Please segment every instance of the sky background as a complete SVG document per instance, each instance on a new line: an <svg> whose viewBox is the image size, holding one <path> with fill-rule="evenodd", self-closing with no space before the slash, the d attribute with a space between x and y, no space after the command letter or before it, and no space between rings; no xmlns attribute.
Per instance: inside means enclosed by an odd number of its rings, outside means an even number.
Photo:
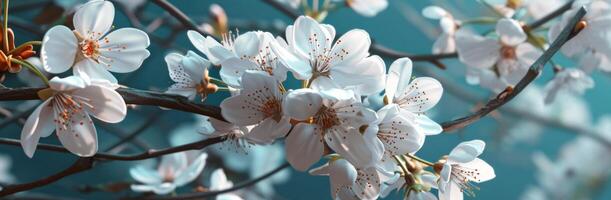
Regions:
<svg viewBox="0 0 611 200"><path fill-rule="evenodd" d="M559 129L547 128L537 141L512 147L501 146L503 125L510 124L512 117L501 114L501 121L487 117L458 132L446 133L427 138L425 145L417 155L428 160L434 161L446 154L456 145L462 141L474 139L483 139L489 144L481 157L490 163L495 169L497 177L491 181L477 185L481 188L474 199L518 199L529 186L537 184L535 177L536 172L531 159L533 152L540 151L554 160L560 147L575 138L576 134ZM437 22L423 18L420 11L427 5L439 5L453 12L456 18L465 19L480 16L492 16L489 12L475 1L425 0L390 0L389 8L372 18L368 18L358 15L348 8L343 8L330 14L324 22L334 26L339 34L355 28L367 30L374 41L394 49L415 54L430 54L432 43L440 31ZM217 1L171 0L189 16L195 19L207 18L209 5L214 2L222 6L228 14L230 24L234 21L254 21L266 24L276 23L292 24L292 20L263 2L248 0L221 0ZM128 169L139 162L116 162L100 163L92 170L71 176L53 184L36 190L34 192L89 199L117 198L125 194L79 193L73 188L84 185L92 185L117 181L130 181ZM126 131L134 130L150 116L159 114L159 118L137 138L149 143L151 147L160 148L167 147L170 133L180 125L191 124L195 122L192 114L176 111L162 111L155 107L140 107L129 111L126 120L113 126ZM175 45L182 48L177 50L164 47L153 41L149 48L151 55L139 70L130 74L116 74L121 83L134 88L164 91L171 83L163 57L170 52L188 50L197 51L189 42L184 31L176 36ZM77 158L72 155L38 151L33 159L28 159L19 147L0 146L0 153L9 155L13 161L12 171L21 183L47 176L70 165ZM329 199L328 177L311 176L306 173L290 169L292 174L289 181L276 187L277 199ZM451 80L450 83L474 92L482 97L490 97L495 96L480 87L467 85L464 78L465 66L453 58L442 61L449 69L444 71L426 63L416 63L414 67L416 76L423 76L424 72L433 73ZM588 105L589 111L594 122L611 112L609 86L611 82L610 75L598 73L593 76L597 86L583 96ZM441 122L467 115L478 102L466 102L449 93L445 92L440 102L430 114L434 120ZM101 150L118 139L98 126L98 134ZM41 40L40 36L14 27L18 44L30 40ZM0 129L0 136L8 138L19 138L20 128L16 123ZM38 9L10 14L29 23L39 11ZM114 24L118 28L131 26L123 13L117 11ZM547 67L534 84L541 86L551 79L552 70ZM611 186L603 186L599 193L594 195L595 199L611 199ZM162 11L152 3L145 7L146 16L162 16ZM206 100L208 104L218 105L225 95L215 95ZM21 86L14 78L10 77L6 85L10 87ZM565 65L574 64L558 55L554 60ZM40 140L45 143L59 143L54 136ZM157 36L165 36L169 33L166 28L154 32ZM484 31L495 27L488 25L474 27L478 31ZM135 153L139 150L129 149L123 153ZM525 108L529 106L524 104L510 106ZM387 199L401 198L395 193ZM240 33L255 29L240 29ZM387 67L393 60L386 60ZM10 1L18 5L20 1ZM233 179L235 183L243 179ZM12 107L16 104L4 104Z"/></svg>

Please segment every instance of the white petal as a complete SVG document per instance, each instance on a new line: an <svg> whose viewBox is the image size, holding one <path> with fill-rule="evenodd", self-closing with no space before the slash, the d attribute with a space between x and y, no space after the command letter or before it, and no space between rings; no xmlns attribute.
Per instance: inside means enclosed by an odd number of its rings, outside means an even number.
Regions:
<svg viewBox="0 0 611 200"><path fill-rule="evenodd" d="M491 166L486 162L481 159L477 158L474 159L474 160L467 163L461 164L459 164L463 167L471 169L477 170L477 175L475 179L470 180L478 183L487 181L492 179L495 178L495 173L493 167Z"/></svg>
<svg viewBox="0 0 611 200"><path fill-rule="evenodd" d="M177 175L174 173L184 170L188 167L188 162L187 153L185 152L177 152L179 153L175 153L163 156L159 165L158 170L161 175L164 176L169 175L166 173L171 173L171 175Z"/></svg>
<svg viewBox="0 0 611 200"><path fill-rule="evenodd" d="M222 45L212 38L207 38L203 36L199 33L195 31L191 30L190 29L187 33L188 38L193 45L201 52L205 54L210 61L215 65L219 65L224 59L225 58L218 58L214 56L210 53L209 48L222 49L224 49L225 54L228 55L235 55L231 52L222 47Z"/></svg>
<svg viewBox="0 0 611 200"><path fill-rule="evenodd" d="M382 155L376 155L377 152L371 151L367 141L365 141L365 137L360 133L358 129L348 127L340 126L333 126L335 127L328 128L324 137L327 145L333 150L351 163L358 168L362 168L370 166L376 162L378 162Z"/></svg>
<svg viewBox="0 0 611 200"><path fill-rule="evenodd" d="M361 199L377 199L379 195L380 191L381 184L380 182L380 178L375 168L372 167L364 169L358 171L358 177L352 189L357 196Z"/></svg>
<svg viewBox="0 0 611 200"><path fill-rule="evenodd" d="M98 146L97 137L97 133L92 120L91 119L88 114L83 111L74 113L68 124L65 128L58 126L56 129L56 133L60 141L64 147L74 154L83 157L88 157L92 156L97 152Z"/></svg>
<svg viewBox="0 0 611 200"><path fill-rule="evenodd" d="M441 125L427 117L426 115L420 114L421 115L416 115L415 121L416 125L417 123L426 136L427 135L436 135L442 132L443 131L443 127L442 129Z"/></svg>
<svg viewBox="0 0 611 200"><path fill-rule="evenodd" d="M227 179L226 174L225 174L223 169L219 167L219 169L214 170L211 175L210 182L210 188L208 188L212 191L215 191L227 189L232 187L233 183Z"/></svg>
<svg viewBox="0 0 611 200"><path fill-rule="evenodd" d="M134 191L139 192L154 192L155 194L162 195L167 194L173 191L177 187L172 183L161 183L163 184L149 185L131 185L131 189Z"/></svg>
<svg viewBox="0 0 611 200"><path fill-rule="evenodd" d="M455 161L455 162L464 163L469 162L473 160L482 153L485 147L485 142L484 142L480 140L470 140L472 141L463 142L458 145L450 152L448 160Z"/></svg>
<svg viewBox="0 0 611 200"><path fill-rule="evenodd" d="M309 80L312 75L312 68L309 63L307 59L302 58L294 54L286 48L275 42L270 43L272 50L282 64L288 68L298 80Z"/></svg>
<svg viewBox="0 0 611 200"><path fill-rule="evenodd" d="M353 1L348 1L349 6L353 9L359 14L368 17L372 17L376 15L383 10L388 6L388 4L387 0L351 0Z"/></svg>
<svg viewBox="0 0 611 200"><path fill-rule="evenodd" d="M302 171L307 170L310 166L318 161L323 154L324 148L321 136L320 128L312 124L300 123L295 125L293 129L286 139L285 141L286 157L287 161L296 169Z"/></svg>
<svg viewBox="0 0 611 200"><path fill-rule="evenodd" d="M150 45L150 42L147 34L140 30L132 28L122 28L108 34L104 38L99 41L100 45L99 49L100 53L100 62L105 64L109 71L120 73L125 73L134 71L140 67L145 59L149 57L150 53L146 48Z"/></svg>
<svg viewBox="0 0 611 200"><path fill-rule="evenodd" d="M235 54L236 54L238 58L251 58L255 57L260 54L259 53L260 47L262 42L259 37L259 33L254 31L250 31L240 35L236 38L234 42L234 46Z"/></svg>
<svg viewBox="0 0 611 200"><path fill-rule="evenodd" d="M331 78L337 83L342 86L356 86L355 92L360 93L362 95L368 95L378 93L384 89L385 65L383 59L378 56L373 56L360 60L360 62L348 65L334 66L331 70ZM357 79L353 78L355 77L360 77Z"/></svg>
<svg viewBox="0 0 611 200"><path fill-rule="evenodd" d="M88 113L101 120L102 121L110 123L117 123L123 120L126 116L127 108L125 103L121 95L112 89L105 87L93 84L83 89L77 90L73 93L76 97L77 96L83 97L89 100L88 102L93 108L86 106L85 107Z"/></svg>
<svg viewBox="0 0 611 200"><path fill-rule="evenodd" d="M369 55L369 48L371 44L371 40L368 33L366 31L359 29L352 29L340 37L334 44L329 55L335 55L329 62L329 66L340 65L345 65L347 66L356 64Z"/></svg>
<svg viewBox="0 0 611 200"><path fill-rule="evenodd" d="M458 185L452 182L448 184L447 185L447 189L446 187L442 193L442 190L439 190L439 200L463 200L464 196L463 198L462 190Z"/></svg>
<svg viewBox="0 0 611 200"><path fill-rule="evenodd" d="M129 171L130 175L137 181L141 183L148 184L159 184L163 181L158 172L157 171L147 167L140 165L135 167L129 169Z"/></svg>
<svg viewBox="0 0 611 200"><path fill-rule="evenodd" d="M416 124L406 118L399 115L399 113L395 113L394 116L387 116L386 120L379 125L378 138L384 143L385 149L390 155L403 155L409 153L413 153L417 151L422 147L424 140L425 135L420 131L418 129Z"/></svg>
<svg viewBox="0 0 611 200"><path fill-rule="evenodd" d="M101 79L109 81L112 83L116 83L118 82L116 78L109 72L105 68L104 64L96 63L93 61L89 59L84 59L77 63L73 68L73 73L78 76L82 77L85 79Z"/></svg>
<svg viewBox="0 0 611 200"><path fill-rule="evenodd" d="M37 107L27 119L22 130L20 139L21 145L24 151L28 157L32 158L36 149L40 137L51 134L55 128L53 119L53 109L49 104L52 99L50 98Z"/></svg>
<svg viewBox="0 0 611 200"><path fill-rule="evenodd" d="M76 12L73 17L73 23L76 31L86 38L95 40L106 34L110 29L113 23L115 12L114 7L112 3L108 1L90 1L79 8Z"/></svg>
<svg viewBox="0 0 611 200"><path fill-rule="evenodd" d="M55 26L45 33L43 40L41 50L41 58L44 68L47 72L54 73L61 73L69 69L74 63L76 55L78 48L78 43L77 39L72 31L68 27L62 26Z"/></svg>
<svg viewBox="0 0 611 200"><path fill-rule="evenodd" d="M319 93L311 89L299 89L291 91L286 95L282 105L283 111L285 115L297 120L305 120L314 115L320 109L323 104L323 99Z"/></svg>
<svg viewBox="0 0 611 200"><path fill-rule="evenodd" d="M63 78L57 77L53 77L49 82L49 87L55 91L59 91L64 92L76 90L85 88L88 84L87 81L77 76L68 76L70 77Z"/></svg>
<svg viewBox="0 0 611 200"><path fill-rule="evenodd" d="M404 58L400 58L394 61L391 65L389 69L386 81L386 85L385 92L386 96L391 100L395 97L396 92L402 93L408 85L411 79L412 69L412 60L406 57Z"/></svg>
<svg viewBox="0 0 611 200"><path fill-rule="evenodd" d="M175 82L184 84L188 86L194 85L198 83L194 81L193 81L191 76L186 72L185 68L182 64L182 60L186 57L177 53L170 53L165 56L164 60L165 60L168 67L169 75L171 79Z"/></svg>
<svg viewBox="0 0 611 200"><path fill-rule="evenodd" d="M456 41L453 35L445 34L447 33L442 33L434 43L432 49L432 53L435 54L453 53L456 52Z"/></svg>
<svg viewBox="0 0 611 200"><path fill-rule="evenodd" d="M446 17L449 13L444 9L440 7L436 6L427 6L429 7L425 7L422 11L422 15L428 18L433 19L441 19L442 17Z"/></svg>
<svg viewBox="0 0 611 200"><path fill-rule="evenodd" d="M279 122L272 118L267 118L255 126L250 132L247 137L252 140L259 144L271 144L274 140L282 137L287 134L291 127L288 117L282 117Z"/></svg>
<svg viewBox="0 0 611 200"><path fill-rule="evenodd" d="M504 18L498 21L496 27L496 31L499 36L501 41L504 45L515 46L526 41L527 37L526 33L523 30L519 23L516 20Z"/></svg>
<svg viewBox="0 0 611 200"><path fill-rule="evenodd" d="M533 46L532 44L528 43L524 43L517 46L515 52L516 52L516 56L519 60L522 63L526 66L531 66L543 53L541 50Z"/></svg>
<svg viewBox="0 0 611 200"><path fill-rule="evenodd" d="M500 57L500 50L501 46L497 40L482 37L473 33L460 29L456 34L456 46L460 61L471 67L479 68L484 69L492 67L497 61Z"/></svg>
<svg viewBox="0 0 611 200"><path fill-rule="evenodd" d="M248 60L244 60L237 58L229 58L221 63L220 75L223 81L229 85L235 87L241 87L246 84L239 84L242 76L246 70L258 70L259 68L257 64Z"/></svg>
<svg viewBox="0 0 611 200"><path fill-rule="evenodd" d="M204 168L206 163L206 160L208 156L206 153L202 153L202 154L198 156L195 160L192 161L189 166L176 177L174 181L175 185L178 187L185 185L193 181L200 175Z"/></svg>
<svg viewBox="0 0 611 200"><path fill-rule="evenodd" d="M266 72L250 71L245 73L243 77L244 89L242 90L240 95L234 96L226 99L221 103L222 113L227 120L237 125L252 125L257 123L270 116L266 116L268 110L261 110L266 107L270 101L276 101L272 103L281 104L281 96L275 79L271 78ZM282 105L277 105L278 109ZM252 98L256 98L255 102Z"/></svg>
<svg viewBox="0 0 611 200"><path fill-rule="evenodd" d="M442 85L435 79L427 77L421 77L413 80L405 90L401 91L397 91L397 93L393 102L398 104L401 108L415 113L419 113L424 112L428 110L437 104L441 98L443 91Z"/></svg>
<svg viewBox="0 0 611 200"><path fill-rule="evenodd" d="M301 16L294 22L293 39L295 41L288 41L291 46L303 57L308 58L316 55L309 55L315 52L318 52L324 49L329 49L333 38L330 38L330 34L325 27L321 26L317 21L309 17L305 16Z"/></svg>

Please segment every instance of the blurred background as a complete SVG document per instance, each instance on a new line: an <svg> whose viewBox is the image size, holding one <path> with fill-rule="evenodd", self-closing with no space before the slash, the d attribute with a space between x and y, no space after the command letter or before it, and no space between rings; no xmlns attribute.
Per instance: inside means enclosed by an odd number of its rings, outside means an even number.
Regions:
<svg viewBox="0 0 611 200"><path fill-rule="evenodd" d="M582 96L563 95L550 105L543 105L542 86L552 78L553 70L549 66L538 79L508 105L458 132L445 133L428 138L418 156L434 162L463 140L481 139L487 142L487 147L482 157L494 167L497 175L495 179L478 185L477 195L466 199L611 199L611 185L607 184L611 160L611 148L587 135L600 134L611 141L611 108L610 75L599 72L592 74L597 86ZM437 21L424 18L420 12L426 6L437 5L449 11L459 20L493 15L487 8L473 0L389 0L389 7L374 17L369 18L356 14L352 9L340 6L326 17L325 23L332 24L339 34L358 27L367 31L373 40L390 48L414 54L429 54L434 41L441 32ZM143 2L142 6L132 7L116 3L115 28L135 26L149 31L151 42L149 49L151 55L137 71L126 74L115 74L121 84L138 89L164 91L172 84L163 57L170 52L198 51L188 41L186 33L172 17L151 2L127 0L122 2ZM201 126L201 119L189 113L163 110L156 107L133 106L123 123L109 125L96 120L100 150L111 150L116 153L130 154L141 152L143 148L162 148L196 140L200 137L195 130ZM126 189L114 192L100 192L110 184L133 182L128 173L129 167L142 163L155 163L153 159L145 161L118 161L97 163L94 169L65 178L58 182L23 194L44 197L75 199L111 199L138 195ZM429 114L436 122L443 122L467 115L495 95L477 85L468 85L465 80L465 66L456 59L444 59L447 70L441 70L428 63L415 63L415 76L432 76L439 79L445 87L441 102ZM234 0L202 1L188 0L170 0L183 12L199 23L209 22L210 4L219 4L227 13L231 30L242 32L259 29L278 34L282 33L286 25L294 23L291 19L262 1ZM55 24L71 24L69 13L79 1L12 0L10 5L9 25L16 34L16 44L41 39L44 32ZM20 147L0 145L0 183L22 183L45 177L65 168L77 158L73 155L38 150L34 158L28 159ZM270 147L255 148L257 153L244 154L210 150L212 154L198 183L206 186L209 180L208 176L212 170L222 167L235 184L267 172L284 163L282 141ZM314 176L288 168L268 182L269 188L250 188L255 194L250 198L275 199L330 199L328 178ZM24 119L11 121L3 114L0 124L0 137L18 139ZM1 102L0 107L25 119L38 101L26 102ZM13 75L8 75L4 85L11 87L36 86ZM135 132L139 132L134 142L111 148L121 137ZM206 104L218 105L227 94L215 94L206 99ZM574 62L557 55L553 61L570 68ZM472 26L475 31L483 32L494 28L493 25ZM42 143L59 144L55 136L41 139ZM138 16L140 26L129 20L128 15ZM388 199L402 199L402 193L393 193ZM192 191L186 187L177 192L182 193ZM217 77L217 69L211 69L212 75ZM393 60L385 60L388 66Z"/></svg>

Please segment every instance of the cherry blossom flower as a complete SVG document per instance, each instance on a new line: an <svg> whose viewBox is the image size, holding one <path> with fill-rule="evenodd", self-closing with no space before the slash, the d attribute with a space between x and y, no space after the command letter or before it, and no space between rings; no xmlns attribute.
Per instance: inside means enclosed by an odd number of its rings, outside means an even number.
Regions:
<svg viewBox="0 0 611 200"><path fill-rule="evenodd" d="M424 8L422 12L423 16L427 17L427 18L439 20L440 26L443 32L437 39L434 43L432 49L432 53L436 54L451 53L456 52L456 46L455 33L458 28L460 24L460 21L454 19L454 17L447 11L437 6L429 6Z"/></svg>
<svg viewBox="0 0 611 200"><path fill-rule="evenodd" d="M382 169L392 173L396 165L392 157L394 155L404 155L410 153L414 153L420 149L424 144L425 134L415 122L414 120L405 117L401 114L401 110L397 104L391 104L382 108L377 112L378 116L378 119L368 126L367 131L373 131L384 146L384 154L382 160Z"/></svg>
<svg viewBox="0 0 611 200"><path fill-rule="evenodd" d="M223 170L224 169L218 169L214 170L211 175L209 191L216 191L228 189L233 187L233 182L227 179L227 178ZM231 192L226 192L228 193L223 193L217 196L216 199L219 200L239 200L243 199L243 198Z"/></svg>
<svg viewBox="0 0 611 200"><path fill-rule="evenodd" d="M285 140L287 159L294 168L303 171L319 160L323 153L326 144L333 150L354 165L363 168L372 165L380 160L383 154L383 144L377 139L374 131L364 132L367 125L376 119L376 113L363 106L359 99L355 98L354 93L350 91L335 89L321 91L306 88L291 91L287 94L282 106L284 114L294 120L302 122L295 125Z"/></svg>
<svg viewBox="0 0 611 200"><path fill-rule="evenodd" d="M580 69L574 68L565 68L555 74L554 79L548 82L544 89L546 95L544 100L546 104L553 102L556 97L557 93L561 91L569 91L573 93L579 94L583 94L586 90L594 87L594 83L593 79Z"/></svg>
<svg viewBox="0 0 611 200"><path fill-rule="evenodd" d="M386 9L388 5L388 1L386 0L335 0L338 1L344 1L346 5L353 9L355 12L363 16L368 17L374 17L380 12Z"/></svg>
<svg viewBox="0 0 611 200"><path fill-rule="evenodd" d="M50 80L50 88L39 92L39 96L45 101L37 107L28 118L21 133L21 144L27 156L32 157L36 149L40 137L47 137L55 131L61 143L71 152L79 156L86 157L93 156L97 151L98 146L96 130L90 116L91 115L102 121L110 123L117 123L121 121L125 118L127 110L126 105L122 97L112 88L110 88L111 83L102 81L94 81L90 82L77 76L73 76L65 78L60 78L56 77Z"/></svg>
<svg viewBox="0 0 611 200"><path fill-rule="evenodd" d="M146 33L137 29L131 28L122 28L108 33L111 28L114 17L114 7L111 2L102 0L92 0L80 7L76 12L73 18L75 30L71 30L65 26L59 25L52 28L45 34L41 50L41 57L43 65L46 71L56 74L61 73L72 67L75 75L86 77L93 79L102 79L110 81L112 83L117 83L116 79L109 71L120 73L124 73L131 72L139 68L142 63L150 54L146 49L150 43L149 39Z"/></svg>
<svg viewBox="0 0 611 200"><path fill-rule="evenodd" d="M210 66L210 62L191 51L189 51L185 56L175 53L168 54L165 58L167 64L170 77L175 83L166 92L166 93L182 95L192 100L194 99L196 95L200 95L203 101L205 100L208 94L216 92L218 87L210 82L210 78L208 75L208 67Z"/></svg>
<svg viewBox="0 0 611 200"><path fill-rule="evenodd" d="M238 95L227 98L220 105L222 115L230 122L238 126L246 126L253 125L248 137L259 143L272 143L277 138L282 137L291 129L290 119L284 116L282 105L284 97L276 81L265 72L249 71L243 74L242 80L243 88Z"/></svg>
<svg viewBox="0 0 611 200"><path fill-rule="evenodd" d="M205 117L203 124L197 131L205 137L203 138L223 137L227 139L223 142L217 145L213 145L214 149L223 152L230 150L234 153L245 153L252 147L252 143L256 143L248 137L252 126L240 126L230 123L222 121L213 118Z"/></svg>
<svg viewBox="0 0 611 200"><path fill-rule="evenodd" d="M459 60L467 65L472 70L476 70L475 75L480 75L479 77L473 76L473 72L468 73L467 79L469 83L479 83L483 86L494 86L489 89L498 92L508 86L517 84L526 73L531 64L542 54L541 50L526 42L527 36L518 22L512 19L500 19L496 26L496 32L499 36L498 40L490 38L486 38L462 29L457 32L457 48L459 56ZM482 84L483 81L493 81L498 83L492 84ZM492 78L492 74L496 75L496 79Z"/></svg>
<svg viewBox="0 0 611 200"><path fill-rule="evenodd" d="M287 27L286 31L287 45L280 41L275 43L271 43L271 48L278 58L292 73L297 79L309 81L313 88L319 83L321 78L326 79L330 79L335 83L342 87L352 86L356 87L357 93L365 95L373 94L382 90L385 71L384 62L379 56L370 56L368 51L371 44L371 41L367 32L359 29L354 29L347 32L333 43L335 36L335 30L333 26L325 24L320 24L315 20L309 17L304 16L300 16L293 25ZM353 77L359 77L357 80Z"/></svg>
<svg viewBox="0 0 611 200"><path fill-rule="evenodd" d="M439 189L439 196L440 200L450 200L463 199L463 192L467 192L468 195L473 195L472 181L478 183L490 180L495 177L494 169L487 163L477 157L482 153L485 147L485 143L480 140L472 140L461 143L451 151L447 159L443 165L440 172Z"/></svg>
<svg viewBox="0 0 611 200"><path fill-rule="evenodd" d="M207 154L203 153L191 162L189 162L185 152L179 152L162 157L160 164L156 169L143 165L136 166L130 169L130 176L142 184L135 184L131 185L131 190L138 192L153 192L159 195L167 194L172 192L177 188L184 186L193 181L198 177L203 170L206 163Z"/></svg>
<svg viewBox="0 0 611 200"><path fill-rule="evenodd" d="M387 104L396 104L400 109L400 115L410 121L417 126L416 130L428 135L434 135L439 133L443 130L440 125L423 114L437 104L441 98L443 91L442 85L435 79L428 77L421 77L411 80L412 70L412 61L408 58L400 58L393 62L390 67L386 80L385 95Z"/></svg>
<svg viewBox="0 0 611 200"><path fill-rule="evenodd" d="M567 24L569 20L582 5L585 6L588 11L582 19L586 26L574 37L563 45L561 49L562 53L570 57L582 56L582 62L587 62L590 66L590 68L600 68L606 71L610 71L609 62L611 58L611 27L607 25L611 23L611 4L607 1L600 1L582 1L574 3L573 9L564 13L559 23L557 23L550 28L549 33L549 39L552 40L558 37L563 27Z"/></svg>
<svg viewBox="0 0 611 200"><path fill-rule="evenodd" d="M380 174L375 167L357 168L345 159L340 158L336 155L332 155L330 160L322 166L310 170L309 173L313 175L325 176L329 176L331 193L332 199L377 199L380 193L381 182L382 182Z"/></svg>

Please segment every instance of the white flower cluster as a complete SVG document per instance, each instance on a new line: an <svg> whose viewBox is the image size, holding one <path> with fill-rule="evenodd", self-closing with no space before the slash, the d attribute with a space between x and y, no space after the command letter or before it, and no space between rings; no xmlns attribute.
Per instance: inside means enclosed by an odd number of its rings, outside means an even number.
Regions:
<svg viewBox="0 0 611 200"><path fill-rule="evenodd" d="M392 63L387 74L384 61L378 56L369 54L371 41L367 32L359 29L351 30L336 39L334 26L322 24L309 17L302 16L286 29L286 40L266 32L252 31L237 35L225 35L220 42L211 37L205 37L194 31L189 31L188 36L195 47L209 58L212 64L219 65L222 82L232 91L232 95L221 103L222 116L229 122L209 118L212 127L203 132L211 137L220 136L228 138L230 143L239 147L254 144L269 144L280 138L285 138L286 158L295 169L303 171L309 169L324 156L329 159L328 163L310 171L311 175L330 175L332 197L344 199L375 199L379 197L383 182L398 184L397 180L405 180L406 173L412 173L400 167L404 156L414 154L423 146L426 136L440 134L442 127L424 114L440 100L443 90L441 85L436 79L425 77L412 79L412 61L408 58L401 58ZM470 181L479 182L494 178L494 172L488 164L476 158L483 151L484 145L482 141L476 140L459 145L439 167L440 194L445 197L458 198L462 190L470 190ZM201 81L202 67L207 67L206 61L190 52L187 56L172 62L167 61L177 56L170 54L166 59L171 70L169 75L178 83L196 83ZM384 90L385 106L375 111L365 105L362 100L369 96L376 96ZM302 83L302 88L292 89L284 86L288 71ZM190 97L198 90L192 84L184 84L178 91ZM171 87L169 92L176 93L177 87ZM172 63L182 63L174 68ZM402 187L402 183L394 188Z"/></svg>
<svg viewBox="0 0 611 200"><path fill-rule="evenodd" d="M126 105L121 95L114 90L118 87L116 78L109 72L126 73L138 69L142 63L151 53L146 49L149 45L149 37L142 31L131 28L122 28L111 32L114 15L114 7L111 2L102 0L93 0L86 3L77 9L73 17L74 31L65 26L59 25L52 28L44 35L41 51L41 58L43 69L52 74L63 73L72 67L74 75L66 78L55 77L50 80L48 89L42 90L37 94L45 101L28 117L21 134L21 143L25 152L29 157L33 156L40 138L49 136L55 131L61 143L71 152L77 155L85 157L93 156L98 150L97 133L90 116L109 123L118 123L125 118L127 110Z"/></svg>
<svg viewBox="0 0 611 200"><path fill-rule="evenodd" d="M433 46L433 53L452 53L457 52L460 61L467 65L466 79L469 84L480 85L497 93L509 86L515 86L526 74L529 68L555 38L559 35L562 28L566 26L569 20L581 6L585 6L588 12L577 27L581 29L579 34L565 44L562 48L564 55L575 60L577 67L571 68L563 68L555 64L556 75L547 85L545 89L545 103L549 104L554 100L558 92L565 91L580 94L595 86L590 74L596 69L600 69L606 72L610 71L611 47L611 29L608 25L611 21L610 2L601 0L571 1L573 8L562 15L561 19L550 27L547 39L528 27L524 19L538 20L565 4L564 0L540 1L501 0L488 2L490 7L501 16L496 22L495 32L489 32L483 36L465 27L470 23L477 23L478 19L461 21L456 19L447 11L434 5L423 9L423 15L428 18L440 20L440 24L443 31Z"/></svg>

